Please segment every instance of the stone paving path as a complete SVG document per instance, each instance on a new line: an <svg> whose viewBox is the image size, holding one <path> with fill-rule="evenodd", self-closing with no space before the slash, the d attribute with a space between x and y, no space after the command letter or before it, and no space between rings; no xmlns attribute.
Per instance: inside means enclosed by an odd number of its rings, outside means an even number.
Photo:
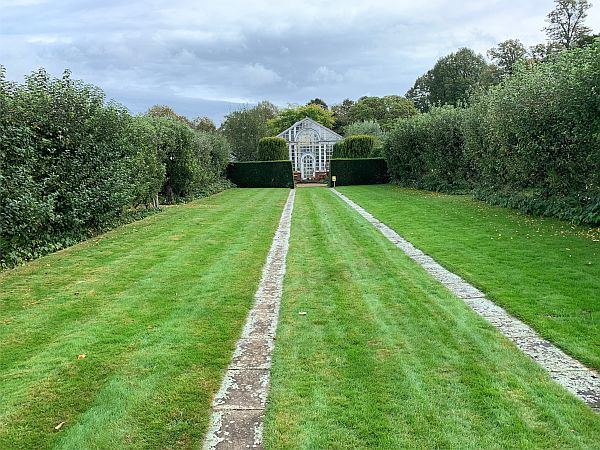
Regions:
<svg viewBox="0 0 600 450"><path fill-rule="evenodd" d="M484 294L457 275L449 271L377 219L357 204L333 188L334 193L378 229L387 238L447 288L466 303L477 313L489 322L503 334L515 343L517 347L533 359L549 373L550 377L588 404L591 408L600 414L600 378L598 374L568 355L548 341L539 336L531 327L508 314L505 310L486 298Z"/></svg>
<svg viewBox="0 0 600 450"><path fill-rule="evenodd" d="M288 251L291 222L295 193L292 188L286 203L270 250L264 267L261 280L255 296L255 304L250 312L219 391L212 403L213 411L209 428L204 444L204 449L243 449L247 448L262 449L262 435L265 406L269 387L271 360L282 292L286 256Z"/></svg>

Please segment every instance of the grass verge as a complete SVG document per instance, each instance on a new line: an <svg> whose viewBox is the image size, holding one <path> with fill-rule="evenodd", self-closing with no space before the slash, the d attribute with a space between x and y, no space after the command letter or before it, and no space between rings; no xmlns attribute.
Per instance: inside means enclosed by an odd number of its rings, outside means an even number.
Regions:
<svg viewBox="0 0 600 450"><path fill-rule="evenodd" d="M593 448L600 440L600 418L581 402L550 380L545 372L389 242L366 221L326 189L299 189L296 198L290 244L265 428L265 445L270 449L444 448Z"/></svg>
<svg viewBox="0 0 600 450"><path fill-rule="evenodd" d="M167 209L161 214L122 227L101 236L0 275L0 448L196 448L201 442L208 423L212 395L217 390L251 303L289 190L232 190L205 199Z"/></svg>
<svg viewBox="0 0 600 450"><path fill-rule="evenodd" d="M600 370L600 230L575 226L563 221L526 216L512 210L488 205L465 196L454 196L407 189L388 185L340 188L342 192L439 262L485 292L491 299L534 328L542 335L588 366Z"/></svg>

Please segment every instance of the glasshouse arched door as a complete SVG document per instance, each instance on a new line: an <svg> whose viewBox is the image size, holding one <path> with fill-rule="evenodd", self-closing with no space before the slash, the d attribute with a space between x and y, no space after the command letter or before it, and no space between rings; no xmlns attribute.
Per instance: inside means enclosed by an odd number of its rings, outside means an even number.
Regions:
<svg viewBox="0 0 600 450"><path fill-rule="evenodd" d="M307 154L302 157L301 172L301 176L302 180L313 179L315 174L315 157L311 154Z"/></svg>

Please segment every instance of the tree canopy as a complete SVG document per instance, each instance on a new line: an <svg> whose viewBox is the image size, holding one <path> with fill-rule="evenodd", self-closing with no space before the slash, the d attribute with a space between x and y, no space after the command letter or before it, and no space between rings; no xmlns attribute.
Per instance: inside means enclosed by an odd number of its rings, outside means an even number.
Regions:
<svg viewBox="0 0 600 450"><path fill-rule="evenodd" d="M428 110L430 106L443 105L449 104L455 106L466 104L472 90L479 86L484 85L494 84L497 80L490 68L482 56L467 48L461 48L456 52L439 59L433 68L425 74L417 79L414 86L407 92L406 97L413 101L416 106L422 111Z"/></svg>
<svg viewBox="0 0 600 450"><path fill-rule="evenodd" d="M333 127L335 121L332 112L319 105L313 103L305 106L297 106L289 107L280 111L278 115L269 121L269 125L272 129L273 134L278 134L304 118L308 117L329 128Z"/></svg>
<svg viewBox="0 0 600 450"><path fill-rule="evenodd" d="M582 41L585 37L591 33L591 29L587 27L584 23L587 16L587 12L592 6L588 0L555 0L555 8L548 15L546 20L549 25L544 29L550 41L557 44L566 49L570 49L578 46L578 42Z"/></svg>
<svg viewBox="0 0 600 450"><path fill-rule="evenodd" d="M382 97L362 97L354 104L349 108L347 116L349 123L373 120L377 121L383 130L390 130L399 119L406 118L419 113L411 101L403 97L396 95L390 95Z"/></svg>
<svg viewBox="0 0 600 450"><path fill-rule="evenodd" d="M246 161L255 160L259 139L272 135L272 130L267 122L277 116L277 107L270 102L264 101L253 107L246 107L228 114L225 118L220 128L221 131L230 143L233 156L239 161Z"/></svg>

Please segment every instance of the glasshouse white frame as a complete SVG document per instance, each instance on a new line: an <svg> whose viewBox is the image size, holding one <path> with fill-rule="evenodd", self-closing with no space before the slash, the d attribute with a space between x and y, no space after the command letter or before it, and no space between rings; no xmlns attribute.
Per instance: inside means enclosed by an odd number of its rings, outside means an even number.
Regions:
<svg viewBox="0 0 600 450"><path fill-rule="evenodd" d="M289 158L292 162L293 170L299 173L301 180L306 181L325 176L329 169L329 165L335 142L344 138L328 128L307 117L297 122L289 128L282 132L277 136L285 139L288 146L289 154Z"/></svg>

